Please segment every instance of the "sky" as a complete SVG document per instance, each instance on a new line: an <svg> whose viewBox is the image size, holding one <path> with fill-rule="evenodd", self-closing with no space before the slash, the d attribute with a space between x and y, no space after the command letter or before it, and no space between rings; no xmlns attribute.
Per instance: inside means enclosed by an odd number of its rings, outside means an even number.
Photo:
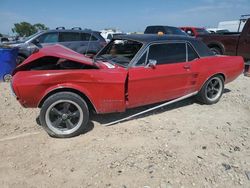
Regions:
<svg viewBox="0 0 250 188"><path fill-rule="evenodd" d="M143 31L147 25L154 25L159 24L163 25L180 26L217 27L219 21L237 20L243 14L250 14L250 0L87 0L15 0L0 0L0 33L12 35L11 29L15 23L25 21L32 24L39 23L43 23L51 29L61 26L68 28L77 27L87 28L95 30L100 30L106 28L116 28L126 32L138 32Z"/></svg>

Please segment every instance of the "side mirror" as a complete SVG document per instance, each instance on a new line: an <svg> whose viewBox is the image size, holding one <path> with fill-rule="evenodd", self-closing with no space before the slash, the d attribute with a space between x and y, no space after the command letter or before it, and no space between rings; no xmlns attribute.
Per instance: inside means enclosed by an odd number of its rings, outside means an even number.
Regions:
<svg viewBox="0 0 250 188"><path fill-rule="evenodd" d="M157 60L149 59L148 61L148 65L147 63L146 67L155 68L157 63Z"/></svg>

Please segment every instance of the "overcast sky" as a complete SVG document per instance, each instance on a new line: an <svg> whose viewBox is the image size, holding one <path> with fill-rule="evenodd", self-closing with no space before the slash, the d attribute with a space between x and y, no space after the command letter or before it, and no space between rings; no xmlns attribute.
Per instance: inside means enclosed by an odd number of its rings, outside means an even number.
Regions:
<svg viewBox="0 0 250 188"><path fill-rule="evenodd" d="M157 24L177 26L188 26L211 27L216 27L219 21L236 20L243 14L250 14L250 0L125 0L62 0L0 0L0 33L8 34L12 34L11 29L14 23L25 21L33 24L38 23L43 23L47 26L52 29L58 26L64 26L68 28L79 26L83 28L88 28L98 30L105 28L118 28L123 31L127 32L131 31L143 31L147 25Z"/></svg>

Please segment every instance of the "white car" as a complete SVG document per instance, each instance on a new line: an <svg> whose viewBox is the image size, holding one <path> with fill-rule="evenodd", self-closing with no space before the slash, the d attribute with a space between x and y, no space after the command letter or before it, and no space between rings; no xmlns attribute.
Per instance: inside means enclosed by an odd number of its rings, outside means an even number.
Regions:
<svg viewBox="0 0 250 188"><path fill-rule="evenodd" d="M124 34L124 33L118 30L110 29L106 29L108 30L101 30L100 33L101 31L101 36L107 41L105 42L110 42L112 39L114 35Z"/></svg>
<svg viewBox="0 0 250 188"><path fill-rule="evenodd" d="M210 33L227 33L230 31L228 29L218 28L207 28L206 30Z"/></svg>

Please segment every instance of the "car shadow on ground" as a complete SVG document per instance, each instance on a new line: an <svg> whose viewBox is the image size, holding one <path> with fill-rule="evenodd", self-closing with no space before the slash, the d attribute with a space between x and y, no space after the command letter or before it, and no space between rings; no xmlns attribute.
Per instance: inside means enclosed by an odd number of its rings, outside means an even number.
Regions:
<svg viewBox="0 0 250 188"><path fill-rule="evenodd" d="M122 119L143 111L157 106L158 105L165 103L166 102L161 102L163 103L152 104L154 105L148 105L131 109L129 109L125 112L120 113L102 114L90 114L90 120L86 129L83 134L88 132L92 130L94 127L94 123L91 121L95 121L103 125ZM166 106L165 106L151 111L137 116L133 118L124 121L122 122L129 121L134 119L138 119L146 117L154 114L158 114L175 109L194 104L195 103L201 105L205 105L197 101L197 100L195 96ZM223 94L225 94L231 92L231 90L226 88L225 88L223 92ZM40 125L39 116L38 116L36 120L37 124ZM119 123L117 123L112 125L112 126L117 124Z"/></svg>
<svg viewBox="0 0 250 188"><path fill-rule="evenodd" d="M122 119L143 111L157 106L158 105L165 103L166 102L161 102L163 103L158 103L156 104L139 107L133 109L129 109L125 112L121 113L101 114L92 114L90 118L91 121L95 121L101 124L102 125L108 124L115 121ZM155 114L158 114L175 109L177 109L186 106L191 105L195 103L201 105L205 105L197 101L197 100L195 96L166 106L165 106L140 115L130 119L121 122L129 121L133 119L138 119ZM232 91L226 88L225 87L223 94L225 94L230 92ZM111 126L118 124L116 123Z"/></svg>
<svg viewBox="0 0 250 188"><path fill-rule="evenodd" d="M132 109L128 109L126 112L120 113L103 114L101 115L97 114L93 114L90 119L91 121L95 121L103 125L116 121L121 119L126 118L137 113L144 111L162 104L164 103L156 103L158 104L144 106ZM193 97L165 106L146 113L127 120L125 121L129 121L133 119L138 119L155 114L163 113L163 112L175 109L186 106L190 105L196 102L195 98Z"/></svg>

